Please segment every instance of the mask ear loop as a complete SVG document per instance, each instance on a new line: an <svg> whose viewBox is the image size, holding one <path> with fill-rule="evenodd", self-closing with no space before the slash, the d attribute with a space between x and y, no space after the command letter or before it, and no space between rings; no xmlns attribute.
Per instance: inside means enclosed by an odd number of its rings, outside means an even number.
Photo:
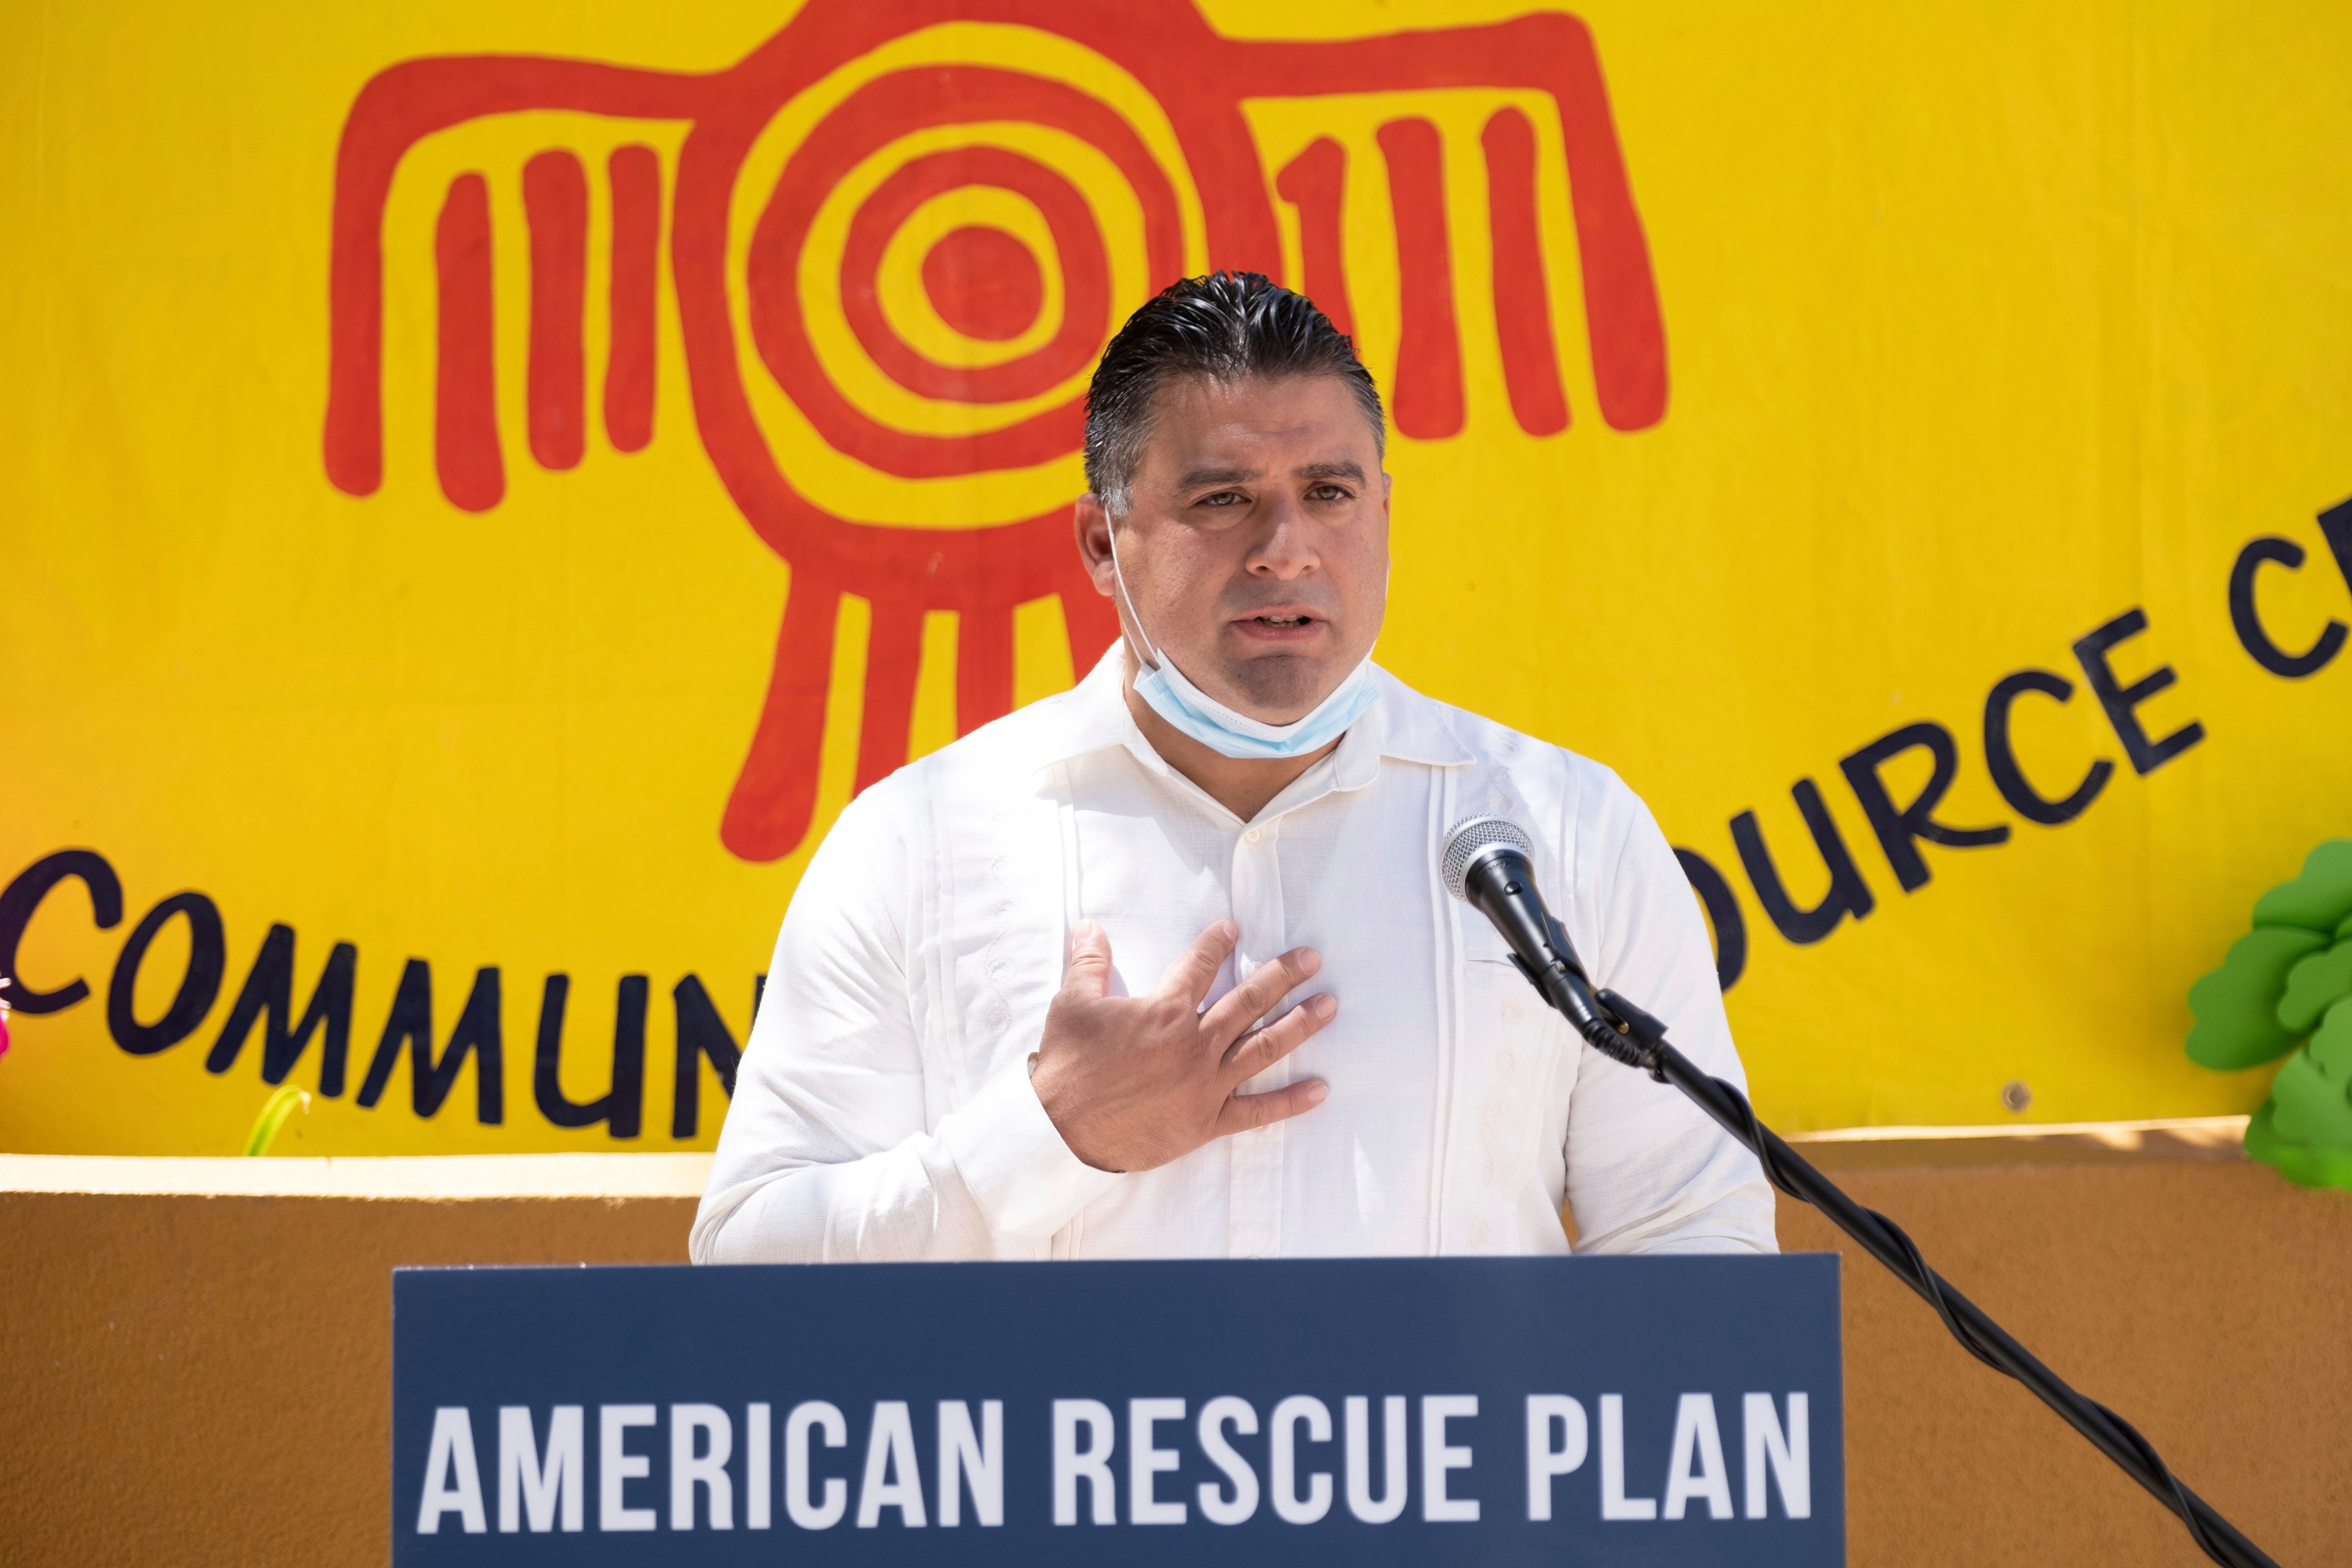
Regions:
<svg viewBox="0 0 2352 1568"><path fill-rule="evenodd" d="M1157 671L1161 660L1129 591L1125 586L1117 547L1118 524L1106 508L1106 520L1109 531L1110 552L1113 560L1115 583L1130 624L1145 646L1137 650L1147 668Z"/></svg>

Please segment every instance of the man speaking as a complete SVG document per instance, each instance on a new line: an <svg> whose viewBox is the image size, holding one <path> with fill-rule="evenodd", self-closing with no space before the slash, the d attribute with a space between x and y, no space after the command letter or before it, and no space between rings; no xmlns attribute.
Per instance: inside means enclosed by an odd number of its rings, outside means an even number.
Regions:
<svg viewBox="0 0 2352 1568"><path fill-rule="evenodd" d="M1538 879L1593 976L1657 1014L1702 1069L1741 1082L1702 921L1675 858L1644 806L1607 768L1412 691L1370 662L1387 602L1390 490L1381 401L1351 343L1310 302L1252 273L1182 280L1137 311L1110 343L1090 385L1076 544L1125 635L1075 689L1022 710L900 771L852 803L813 858L788 911L690 1244L698 1262L1410 1255L1565 1252L1564 1204L1585 1252L1774 1250L1772 1199L1755 1160L1676 1092L1595 1053L1541 1004L1484 917L1445 891L1438 855L1448 825L1475 813L1509 817L1532 838Z"/></svg>

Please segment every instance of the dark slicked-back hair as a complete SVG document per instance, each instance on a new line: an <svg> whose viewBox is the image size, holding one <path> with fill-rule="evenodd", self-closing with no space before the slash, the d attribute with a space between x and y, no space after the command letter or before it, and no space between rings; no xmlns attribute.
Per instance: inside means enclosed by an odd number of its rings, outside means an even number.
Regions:
<svg viewBox="0 0 2352 1568"><path fill-rule="evenodd" d="M1089 487L1114 516L1129 510L1131 482L1151 429L1155 395L1171 379L1196 375L1228 384L1250 377L1329 376L1342 381L1353 392L1384 458L1385 420L1374 379L1357 356L1352 341L1305 297L1276 285L1261 273L1218 271L1201 278L1181 279L1138 310L1112 339L1089 384L1085 431L1085 467Z"/></svg>

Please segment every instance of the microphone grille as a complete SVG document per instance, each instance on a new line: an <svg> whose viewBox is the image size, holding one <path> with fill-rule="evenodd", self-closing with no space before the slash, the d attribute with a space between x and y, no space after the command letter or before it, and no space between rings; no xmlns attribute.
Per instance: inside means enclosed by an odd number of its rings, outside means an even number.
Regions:
<svg viewBox="0 0 2352 1568"><path fill-rule="evenodd" d="M1533 845L1525 831L1506 818L1489 816L1470 817L1455 824L1446 833L1441 857L1441 873L1448 892L1457 899L1465 897L1465 878L1471 863L1480 851L1496 845L1506 845L1531 857Z"/></svg>

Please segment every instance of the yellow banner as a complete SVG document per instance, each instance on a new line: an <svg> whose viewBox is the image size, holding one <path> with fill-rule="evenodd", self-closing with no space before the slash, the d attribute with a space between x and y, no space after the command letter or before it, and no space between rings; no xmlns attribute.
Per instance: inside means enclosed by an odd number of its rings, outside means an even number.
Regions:
<svg viewBox="0 0 2352 1568"><path fill-rule="evenodd" d="M0 884L13 1047L0 1061L0 1149L234 1153L279 1084L306 1091L271 1145L281 1153L708 1147L779 919L813 844L861 784L1073 679L1112 635L1068 543L1082 388L1108 331L1178 272L1253 266L1308 290L1353 332L1391 401L1398 562L1381 661L1412 684L1613 764L1654 805L1707 903L1759 1108L1782 1127L2115 1118L2251 1110L2268 1074L2208 1072L2183 1056L2188 992L2315 843L2352 831L2352 13L2340 6L1794 7L1314 0L809 0L803 7L425 0L381 13L260 0L196 9L140 2L0 17Z"/></svg>

